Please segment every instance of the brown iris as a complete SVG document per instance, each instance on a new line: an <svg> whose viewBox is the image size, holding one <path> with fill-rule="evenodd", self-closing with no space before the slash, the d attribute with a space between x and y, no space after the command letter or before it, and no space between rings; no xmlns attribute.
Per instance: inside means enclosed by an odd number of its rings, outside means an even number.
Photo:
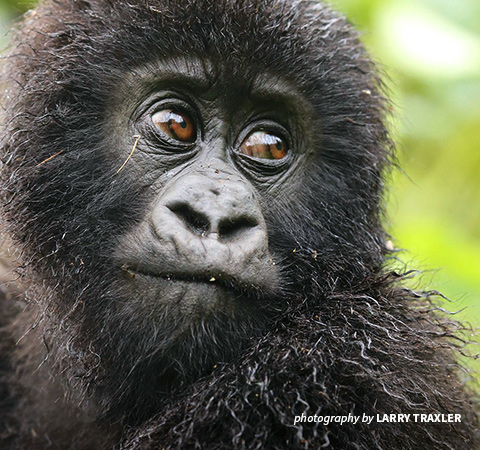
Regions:
<svg viewBox="0 0 480 450"><path fill-rule="evenodd" d="M153 123L157 129L169 137L182 142L194 142L196 138L196 129L192 119L186 113L177 111L170 109L166 109L157 112L152 115L152 119Z"/></svg>
<svg viewBox="0 0 480 450"><path fill-rule="evenodd" d="M275 160L283 159L287 154L288 148L286 142L280 137L265 131L254 131L244 140L240 148L240 152L251 157L263 159L277 159Z"/></svg>

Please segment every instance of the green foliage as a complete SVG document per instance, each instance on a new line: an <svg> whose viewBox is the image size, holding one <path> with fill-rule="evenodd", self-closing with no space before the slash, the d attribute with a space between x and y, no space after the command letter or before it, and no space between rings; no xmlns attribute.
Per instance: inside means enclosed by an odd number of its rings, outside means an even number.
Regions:
<svg viewBox="0 0 480 450"><path fill-rule="evenodd" d="M452 311L461 310L457 316L476 327L480 327L480 19L480 2L474 0L335 0L334 4L364 31L364 41L377 60L382 62L389 77L389 86L395 106L395 138L399 145L399 163L404 170L394 174L388 206L391 223L390 230L397 247L409 249L401 254L401 258L411 267L427 270L422 281L429 288L439 290L453 301L444 307ZM480 353L474 347L472 353Z"/></svg>

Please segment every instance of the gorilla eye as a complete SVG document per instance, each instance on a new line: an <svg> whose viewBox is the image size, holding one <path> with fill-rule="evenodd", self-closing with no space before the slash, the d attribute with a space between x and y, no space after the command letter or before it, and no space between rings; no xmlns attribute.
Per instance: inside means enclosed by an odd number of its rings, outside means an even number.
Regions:
<svg viewBox="0 0 480 450"><path fill-rule="evenodd" d="M157 112L152 115L152 122L158 130L169 137L182 142L194 142L196 138L196 128L193 121L190 116L183 112L181 112L171 109L166 109Z"/></svg>
<svg viewBox="0 0 480 450"><path fill-rule="evenodd" d="M280 137L264 131L255 131L248 136L243 142L240 148L240 152L251 157L263 159L273 159L277 160L282 159L287 155L288 147L284 139Z"/></svg>

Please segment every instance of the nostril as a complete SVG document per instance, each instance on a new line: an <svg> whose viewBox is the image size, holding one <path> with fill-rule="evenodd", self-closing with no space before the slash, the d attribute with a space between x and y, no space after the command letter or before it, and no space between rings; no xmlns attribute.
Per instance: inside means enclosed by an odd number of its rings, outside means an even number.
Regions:
<svg viewBox="0 0 480 450"><path fill-rule="evenodd" d="M191 232L197 235L202 236L206 235L210 228L210 221L205 215L194 210L191 206L186 203L175 203L177 204L167 205L167 208L175 214L184 224Z"/></svg>
<svg viewBox="0 0 480 450"><path fill-rule="evenodd" d="M230 239L238 237L242 234L247 232L258 225L258 220L253 217L244 215L236 218L225 218L220 221L219 226L219 239Z"/></svg>

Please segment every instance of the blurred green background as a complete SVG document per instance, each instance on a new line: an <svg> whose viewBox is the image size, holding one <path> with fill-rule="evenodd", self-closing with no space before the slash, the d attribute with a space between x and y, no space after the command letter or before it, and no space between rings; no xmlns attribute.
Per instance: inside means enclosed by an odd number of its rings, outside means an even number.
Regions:
<svg viewBox="0 0 480 450"><path fill-rule="evenodd" d="M332 0L335 6L346 13L349 18L364 33L362 38L387 75L387 82L394 105L393 135L398 144L399 162L404 171L396 171L391 181L391 191L388 198L389 230L396 246L406 249L399 256L411 268L426 270L421 280L416 279L417 286L438 290L453 301L444 307L451 311L463 310L457 316L476 327L480 327L480 0ZM480 373L480 360L470 361ZM471 353L480 354L479 348L471 347Z"/></svg>
<svg viewBox="0 0 480 450"><path fill-rule="evenodd" d="M344 12L363 33L362 38L386 75L395 111L392 129L399 148L399 162L404 171L396 171L391 181L392 190L387 199L389 216L387 226L394 239L395 246L406 249L399 257L410 267L426 270L418 286L437 289L454 301L446 306L449 310L462 310L458 315L476 327L480 327L480 0L331 0L335 7ZM2 40L8 22L35 2L26 1L0 0L0 21Z"/></svg>

